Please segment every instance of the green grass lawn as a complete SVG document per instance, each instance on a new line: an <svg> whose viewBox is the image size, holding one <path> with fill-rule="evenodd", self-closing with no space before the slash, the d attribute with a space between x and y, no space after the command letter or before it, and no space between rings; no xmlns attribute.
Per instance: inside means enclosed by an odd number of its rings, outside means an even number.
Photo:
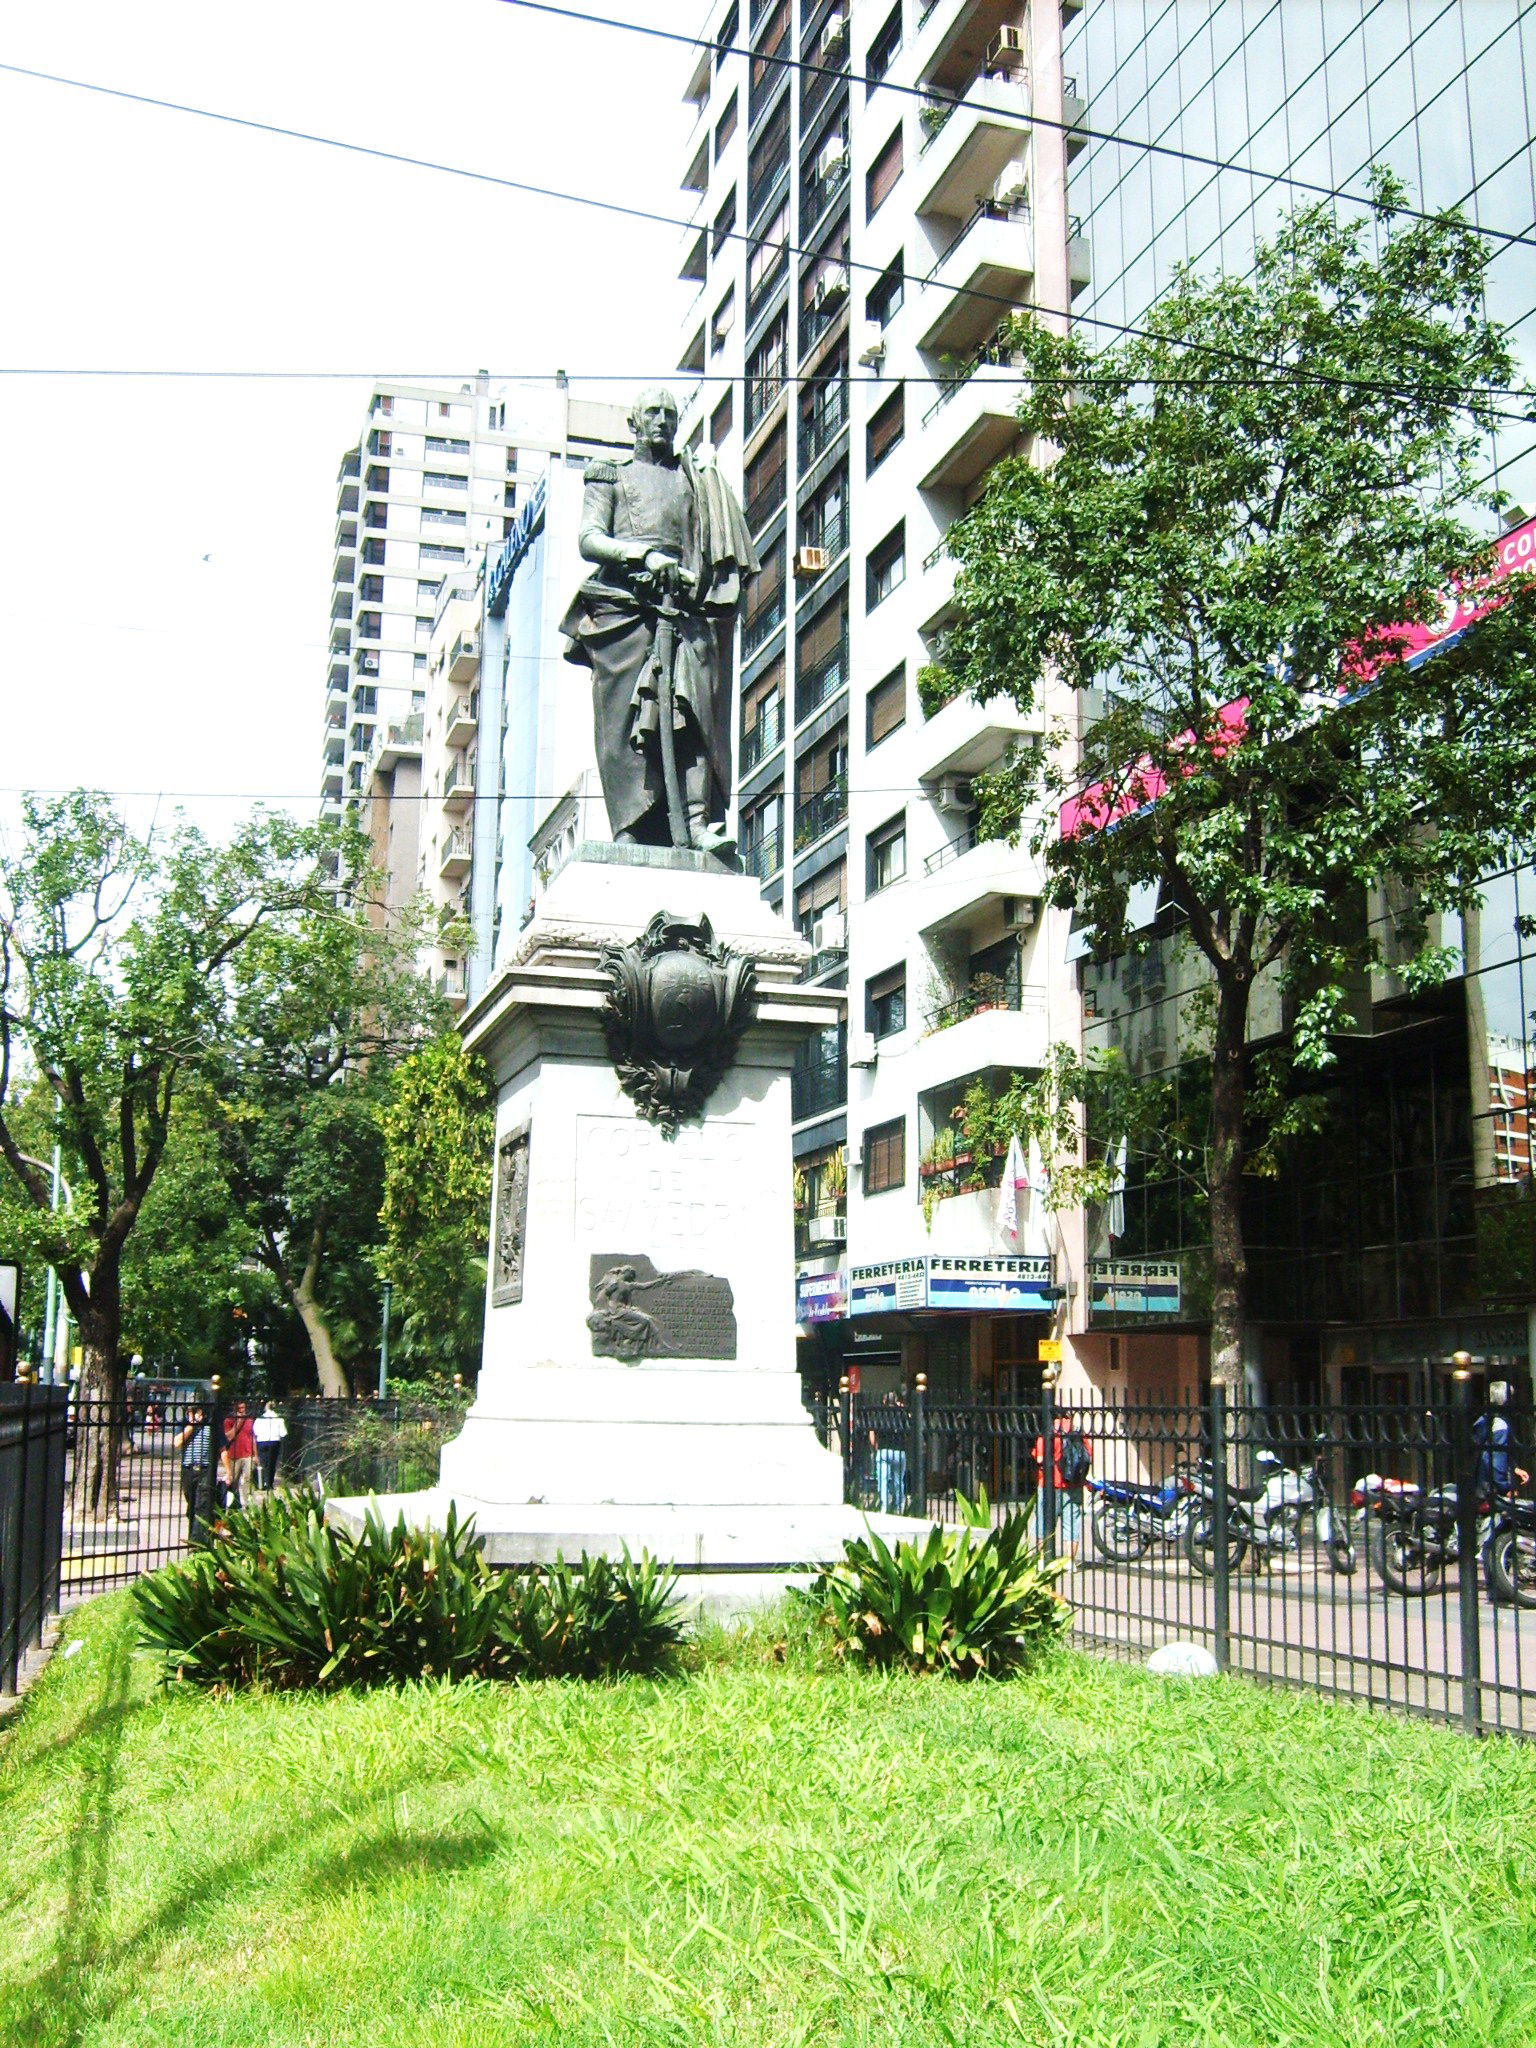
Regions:
<svg viewBox="0 0 1536 2048"><path fill-rule="evenodd" d="M686 1679L605 1686L472 1687L356 1697L166 1698L134 1644L129 1603L112 1598L75 1618L79 1654L57 1658L0 1746L0 2043L28 2048L67 2044L313 2044L318 2048L482 2048L482 2044L1060 2043L1192 2048L1194 2044L1528 2044L1536 2039L1536 1753L1225 1682L1183 1686L1068 1655L1023 1681L967 1686L774 1663L767 1636L708 1647Z"/></svg>

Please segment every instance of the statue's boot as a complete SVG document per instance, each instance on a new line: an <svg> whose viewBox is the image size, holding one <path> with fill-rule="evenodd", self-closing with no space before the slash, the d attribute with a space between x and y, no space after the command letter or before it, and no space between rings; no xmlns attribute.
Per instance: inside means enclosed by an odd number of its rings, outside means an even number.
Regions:
<svg viewBox="0 0 1536 2048"><path fill-rule="evenodd" d="M702 806L696 807L689 805L688 824L693 847L697 850L716 855L735 851L735 841L723 824L708 819Z"/></svg>

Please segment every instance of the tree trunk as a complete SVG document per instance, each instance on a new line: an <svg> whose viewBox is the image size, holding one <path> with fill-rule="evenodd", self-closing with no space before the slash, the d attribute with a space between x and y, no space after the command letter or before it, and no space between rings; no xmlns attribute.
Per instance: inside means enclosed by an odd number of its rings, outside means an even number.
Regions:
<svg viewBox="0 0 1536 2048"><path fill-rule="evenodd" d="M274 1241L270 1246L272 1262L289 1300L302 1322L310 1345L321 1393L325 1398L347 1398L351 1390L347 1376L335 1355L326 1321L317 1295L317 1284L324 1243L324 1216L314 1224L303 1274L295 1282Z"/></svg>
<svg viewBox="0 0 1536 2048"><path fill-rule="evenodd" d="M72 1487L72 1510L76 1519L106 1520L116 1517L121 1510L122 1466L126 1436L126 1389L120 1361L121 1281L117 1256L105 1255L90 1274L89 1294L78 1303L76 1314L82 1350L82 1366L78 1385Z"/></svg>
<svg viewBox="0 0 1536 2048"><path fill-rule="evenodd" d="M1243 1392L1247 1297L1247 1267L1241 1210L1245 1151L1246 1039L1249 987L1245 980L1218 982L1216 1021L1212 1052L1211 1109L1212 1166L1209 1190L1209 1215L1211 1234L1211 1380L1233 1398Z"/></svg>

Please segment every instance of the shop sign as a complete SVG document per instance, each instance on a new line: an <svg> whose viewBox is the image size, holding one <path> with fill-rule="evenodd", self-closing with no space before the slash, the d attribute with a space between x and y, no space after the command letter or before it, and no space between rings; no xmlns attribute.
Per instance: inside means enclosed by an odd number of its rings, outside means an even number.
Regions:
<svg viewBox="0 0 1536 2048"><path fill-rule="evenodd" d="M933 1309L990 1310L1049 1312L1055 1307L1052 1259L1048 1256L931 1256L928 1260L928 1306Z"/></svg>
<svg viewBox="0 0 1536 2048"><path fill-rule="evenodd" d="M1037 1362L1043 1365L1061 1365L1063 1357L1063 1347L1061 1339L1038 1339L1037 1348Z"/></svg>
<svg viewBox="0 0 1536 2048"><path fill-rule="evenodd" d="M927 1260L919 1257L867 1265L855 1265L850 1268L849 1315L886 1313L923 1308L927 1302Z"/></svg>
<svg viewBox="0 0 1536 2048"><path fill-rule="evenodd" d="M839 1319L847 1314L847 1294L846 1273L841 1268L832 1274L798 1275L796 1289L796 1320L803 1325Z"/></svg>
<svg viewBox="0 0 1536 2048"><path fill-rule="evenodd" d="M1101 1259L1088 1261L1089 1299L1090 1313L1178 1315L1181 1305L1181 1262L1174 1260Z"/></svg>

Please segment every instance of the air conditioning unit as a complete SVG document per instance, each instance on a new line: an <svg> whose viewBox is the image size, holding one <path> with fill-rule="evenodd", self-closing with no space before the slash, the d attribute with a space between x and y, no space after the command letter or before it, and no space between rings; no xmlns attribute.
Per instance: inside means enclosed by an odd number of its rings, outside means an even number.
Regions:
<svg viewBox="0 0 1536 2048"><path fill-rule="evenodd" d="M976 807L972 780L969 776L945 775L939 779L936 798L940 810L958 813L968 813Z"/></svg>
<svg viewBox="0 0 1536 2048"><path fill-rule="evenodd" d="M1019 896L1003 896L1002 901L1003 920L1006 931L1011 934L1020 933L1034 927L1037 915L1037 905L1033 898Z"/></svg>
<svg viewBox="0 0 1536 2048"><path fill-rule="evenodd" d="M1003 24L987 50L984 68L989 75L998 72L1017 73L1023 66L1025 53L1022 29L1017 24Z"/></svg>
<svg viewBox="0 0 1536 2048"><path fill-rule="evenodd" d="M805 546L797 549L794 560L794 573L797 579L811 579L823 573L827 565L827 551L821 546Z"/></svg>
<svg viewBox="0 0 1536 2048"><path fill-rule="evenodd" d="M846 1241L847 1228L846 1217L833 1215L814 1215L809 1218L807 1235L811 1243L842 1243Z"/></svg>
<svg viewBox="0 0 1536 2048"><path fill-rule="evenodd" d="M838 135L830 139L823 147L817 159L816 170L818 179L824 182L846 168L848 156L847 143Z"/></svg>
<svg viewBox="0 0 1536 2048"><path fill-rule="evenodd" d="M856 359L861 366L877 368L883 363L886 353L886 346L882 324L877 321L867 320L860 326Z"/></svg>
<svg viewBox="0 0 1536 2048"><path fill-rule="evenodd" d="M839 14L833 14L823 26L819 42L819 60L824 63L831 61L839 55L846 37L847 25L845 18Z"/></svg>
<svg viewBox="0 0 1536 2048"><path fill-rule="evenodd" d="M1009 208L1023 204L1028 197L1028 181L1026 167L1021 159L1009 163L995 181L992 194L995 204Z"/></svg>
<svg viewBox="0 0 1536 2048"><path fill-rule="evenodd" d="M854 1068L871 1068L875 1066L878 1055L877 1041L871 1032L850 1032L848 1044L848 1065Z"/></svg>
<svg viewBox="0 0 1536 2048"><path fill-rule="evenodd" d="M848 293L848 274L845 266L832 265L821 271L815 279L812 294L812 307L818 311L841 303Z"/></svg>
<svg viewBox="0 0 1536 2048"><path fill-rule="evenodd" d="M815 953L845 949L847 933L846 916L842 911L830 911L814 921L812 929L812 948Z"/></svg>

